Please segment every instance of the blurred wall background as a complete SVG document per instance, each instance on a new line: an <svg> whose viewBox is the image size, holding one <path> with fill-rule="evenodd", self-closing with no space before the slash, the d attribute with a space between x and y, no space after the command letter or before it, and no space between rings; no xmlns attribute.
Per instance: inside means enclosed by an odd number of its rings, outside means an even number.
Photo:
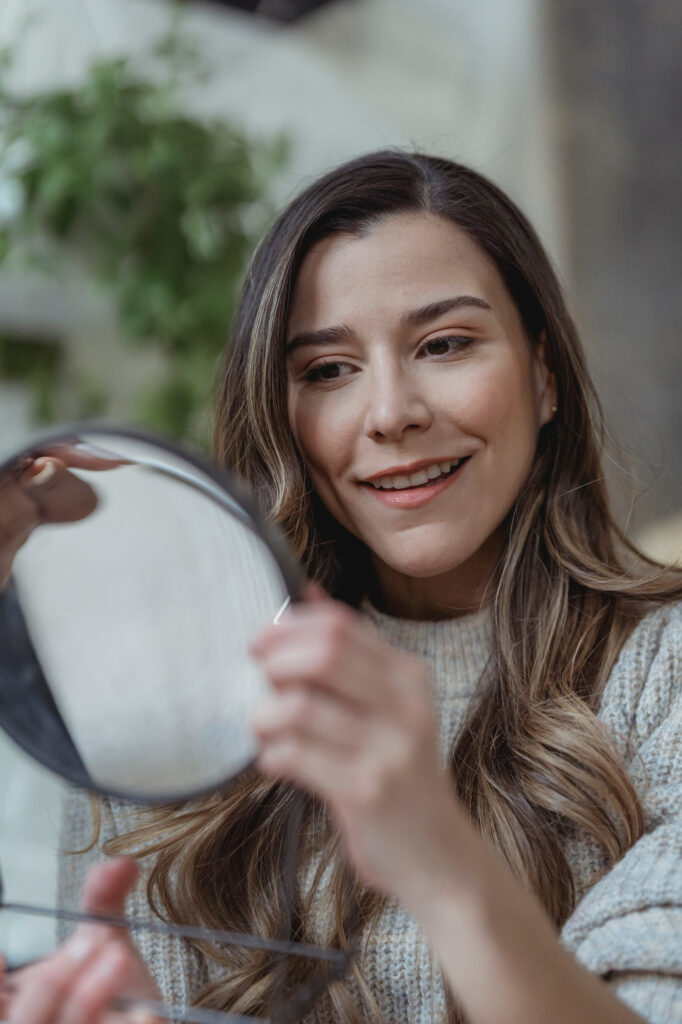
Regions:
<svg viewBox="0 0 682 1024"><path fill-rule="evenodd" d="M285 26L205 3L185 4L184 33L196 41L214 73L208 82L187 88L182 98L185 109L199 118L222 117L242 127L256 139L269 139L283 132L290 141L290 160L272 183L272 200L278 207L317 174L358 153L386 146L416 146L468 161L503 183L529 212L560 264L563 257L563 214L549 121L549 86L541 0L492 0L474 5L452 0L336 0L294 25ZM163 374L163 361L153 348L126 349L121 343L121 329L105 289L64 263L58 284L50 277L0 271L0 331L55 341L63 353L60 387L86 383L90 392L106 391L107 413L115 418L136 418L135 389ZM0 44L9 42L14 54L8 82L20 94L78 85L92 60L105 56L143 55L168 27L170 4L164 0L65 0L58 7L48 0L5 0L0 10ZM25 435L31 417L26 392L5 382L0 423L2 442ZM60 409L79 411L66 394ZM21 30L32 13L32 24Z"/></svg>
<svg viewBox="0 0 682 1024"><path fill-rule="evenodd" d="M562 169L561 190L566 216L562 226L571 296L588 348L595 377L615 437L631 452L630 469L641 488L641 499L630 513L626 477L617 480L622 514L638 529L656 519L669 517L682 507L682 182L682 133L679 129L679 112L682 107L682 7L673 0L600 0L551 0L547 7L548 47L552 55L555 142Z"/></svg>
<svg viewBox="0 0 682 1024"><path fill-rule="evenodd" d="M597 4L573 0L336 0L295 24L283 26L207 3L187 4L183 31L195 38L215 71L210 81L189 90L182 101L193 115L227 117L262 139L284 131L292 141L289 162L272 184L273 201L280 205L316 175L344 159L380 146L414 146L465 161L502 184L528 213L550 251L576 314L616 437L636 454L630 469L646 493L634 509L621 497L622 514L637 530L682 508L682 455L680 437L680 193L681 137L676 125L682 101L677 63L682 46L682 16L677 2L606 0ZM133 393L140 382L163 374L163 355L153 348L126 348L111 297L100 283L66 266L59 281L35 272L0 269L0 335L59 347L66 376L83 374L107 391L110 417L134 418ZM5 0L0 7L0 44L12 49L11 87L24 94L79 82L93 57L140 53L168 27L168 3L158 0ZM14 898L53 899L56 784L3 743L0 753L0 858ZM0 452L20 443L35 425L27 382L0 377ZM49 942L48 925L40 932L16 918L4 945L20 957ZM24 30L27 12L35 14L34 24ZM0 218L4 210L0 176Z"/></svg>

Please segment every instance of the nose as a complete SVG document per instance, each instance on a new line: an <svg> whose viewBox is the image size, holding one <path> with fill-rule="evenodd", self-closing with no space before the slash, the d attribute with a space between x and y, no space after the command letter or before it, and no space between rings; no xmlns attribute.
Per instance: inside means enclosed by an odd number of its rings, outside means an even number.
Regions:
<svg viewBox="0 0 682 1024"><path fill-rule="evenodd" d="M366 435L377 441L389 440L393 441L398 440L408 431L425 430L431 424L432 418L425 396L421 395L417 383L406 368L394 365L380 367L372 374L368 375L368 389L365 419L365 429Z"/></svg>

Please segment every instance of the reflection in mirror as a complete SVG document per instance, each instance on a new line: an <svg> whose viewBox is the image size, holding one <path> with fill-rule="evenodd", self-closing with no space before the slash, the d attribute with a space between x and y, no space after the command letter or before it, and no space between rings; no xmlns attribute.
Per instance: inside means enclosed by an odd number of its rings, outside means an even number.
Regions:
<svg viewBox="0 0 682 1024"><path fill-rule="evenodd" d="M298 599L298 582L281 540L256 517L237 485L198 458L126 430L90 428L51 437L0 465L0 726L29 753L70 781L102 793L145 802L179 801L222 786L252 762L256 748L248 720L267 689L265 678L249 651L250 639L266 624L276 621L290 599ZM0 889L0 908L7 912L66 920L105 920L117 926L268 950L285 962L290 955L323 961L324 969L315 979L287 989L285 972L271 1023L297 1020L328 985L345 971L353 952L303 944L290 938L289 923L280 936L242 935L182 925L92 915L69 908L48 908L4 899ZM293 903L302 803L294 794L283 855L284 916ZM243 1021L247 1018L195 1008L185 1011L156 1004L146 1006L157 1016L209 1024Z"/></svg>
<svg viewBox="0 0 682 1024"><path fill-rule="evenodd" d="M247 719L265 692L265 677L247 650L250 638L266 623L275 619L289 595L280 564L244 504L197 463L144 439L99 431L51 441L13 459L0 475L0 514L22 540L13 560L11 584L3 592L0 627L16 648L18 635L33 652L30 699L38 721L49 722L53 742L43 761L74 780L104 791L142 800L176 799L218 786L250 763L256 750ZM28 709L28 661L24 653L24 690L14 670L12 707ZM43 468L26 480L31 465Z"/></svg>

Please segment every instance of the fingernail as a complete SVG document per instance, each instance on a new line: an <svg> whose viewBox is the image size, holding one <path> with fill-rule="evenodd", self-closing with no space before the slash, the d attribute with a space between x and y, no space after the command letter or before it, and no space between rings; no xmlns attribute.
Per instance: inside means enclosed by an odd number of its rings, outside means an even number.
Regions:
<svg viewBox="0 0 682 1024"><path fill-rule="evenodd" d="M94 947L93 940L81 934L77 934L65 943L64 949L68 956L72 959L78 962L84 961L90 954Z"/></svg>
<svg viewBox="0 0 682 1024"><path fill-rule="evenodd" d="M29 486L43 485L55 474L56 470L55 464L52 462L47 462L37 473L24 482Z"/></svg>

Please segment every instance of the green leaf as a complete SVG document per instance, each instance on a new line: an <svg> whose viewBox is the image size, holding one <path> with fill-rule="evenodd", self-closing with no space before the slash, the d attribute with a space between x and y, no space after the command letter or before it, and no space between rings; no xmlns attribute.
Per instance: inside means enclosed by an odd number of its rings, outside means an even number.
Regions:
<svg viewBox="0 0 682 1024"><path fill-rule="evenodd" d="M253 140L235 123L190 117L181 109L181 87L201 79L206 70L199 49L175 21L146 58L144 73L131 57L95 61L78 88L55 90L26 98L3 96L3 137L28 147L32 157L15 173L24 191L24 205L12 224L12 245L28 251L33 240L40 242L30 251L48 267L58 263L63 252L80 262L85 274L98 274L114 297L124 339L139 345L153 345L165 354L167 376L140 398L143 421L162 430L207 440L206 416L217 358L223 348L244 267L262 226L272 217L269 187L286 160L287 140ZM81 408L104 409L107 399L94 382L86 388L78 380L71 382ZM9 236L0 232L0 263L8 252ZM43 389L38 406L47 414L48 393ZM0 53L0 92L5 57ZM133 345L124 358L136 358Z"/></svg>

